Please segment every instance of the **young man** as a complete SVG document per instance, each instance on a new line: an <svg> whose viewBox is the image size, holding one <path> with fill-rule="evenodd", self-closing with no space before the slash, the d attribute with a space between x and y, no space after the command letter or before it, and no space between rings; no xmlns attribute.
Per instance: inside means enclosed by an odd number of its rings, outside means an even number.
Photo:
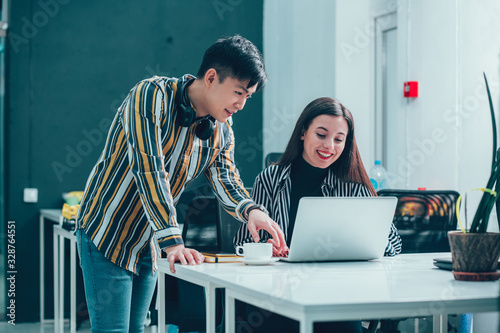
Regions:
<svg viewBox="0 0 500 333"><path fill-rule="evenodd" d="M180 78L155 77L141 81L133 88L120 107L112 124L102 153L88 179L78 216L77 239L91 324L93 332L109 331L142 332L145 318L156 283L155 265L161 248L166 251L171 271L175 273L174 264L177 260L184 264L201 264L204 258L198 251L184 247L177 221L175 206L186 185L192 180L202 174L206 177L219 201L228 212L247 225L250 232L259 241L258 229L265 229L273 236L273 244L277 252L286 251L286 244L281 229L267 214L263 207L255 204L245 189L234 164L234 140L231 116L243 108L248 98L265 84L267 79L261 54L251 42L239 35L219 40L206 51L197 76L185 75Z"/></svg>

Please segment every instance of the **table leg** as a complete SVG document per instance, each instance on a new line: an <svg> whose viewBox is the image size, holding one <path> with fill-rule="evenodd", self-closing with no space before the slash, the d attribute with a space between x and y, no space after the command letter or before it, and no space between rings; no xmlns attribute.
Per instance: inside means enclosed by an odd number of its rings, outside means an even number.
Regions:
<svg viewBox="0 0 500 333"><path fill-rule="evenodd" d="M59 303L59 280L58 282L59 276L59 257L58 250L59 246L58 237L54 232L53 245L53 255L54 285L54 323L55 333L59 333L59 307L58 309Z"/></svg>
<svg viewBox="0 0 500 333"><path fill-rule="evenodd" d="M158 333L165 333L165 325L166 327L165 318L165 309L166 305L165 294L165 274L160 272L158 273L157 286L157 299L158 321Z"/></svg>
<svg viewBox="0 0 500 333"><path fill-rule="evenodd" d="M447 332L447 314L441 314L439 315L434 315L433 318L433 333L440 333Z"/></svg>
<svg viewBox="0 0 500 333"><path fill-rule="evenodd" d="M70 239L70 333L76 333L76 243Z"/></svg>
<svg viewBox="0 0 500 333"><path fill-rule="evenodd" d="M231 291L227 289L226 288L225 295L225 321L226 333L234 333L235 331L235 299L232 295Z"/></svg>
<svg viewBox="0 0 500 333"><path fill-rule="evenodd" d="M39 224L39 233L40 237L39 241L40 247L39 251L40 257L39 261L40 269L39 267L40 277L39 281L40 283L40 322L42 326L45 320L45 316L44 309L45 302L44 273L45 275L44 269L45 265L44 264L44 216L40 213Z"/></svg>
<svg viewBox="0 0 500 333"><path fill-rule="evenodd" d="M313 323L312 321L307 319L308 318L302 318L302 320L300 320L300 333L312 333L313 331Z"/></svg>
<svg viewBox="0 0 500 333"><path fill-rule="evenodd" d="M59 289L60 287L59 294L59 307L58 305L59 311L59 322L60 332L64 332L64 283L65 261L64 259L65 239L58 234L59 243L59 247L58 251L59 257Z"/></svg>
<svg viewBox="0 0 500 333"><path fill-rule="evenodd" d="M215 333L216 331L216 289L213 283L208 283L207 287L205 287L206 305L206 333Z"/></svg>

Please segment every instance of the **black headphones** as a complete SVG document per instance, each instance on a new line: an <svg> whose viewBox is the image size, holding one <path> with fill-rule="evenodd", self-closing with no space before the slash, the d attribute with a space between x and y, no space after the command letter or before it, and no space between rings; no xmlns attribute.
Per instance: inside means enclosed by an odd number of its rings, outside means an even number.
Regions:
<svg viewBox="0 0 500 333"><path fill-rule="evenodd" d="M195 119L196 112L191 106L189 102L184 96L184 91L195 79L191 79L181 84L179 79L177 82L177 89L175 97L175 102L178 108L176 120L177 124L183 127L189 127L194 123ZM198 125L195 131L196 136L201 140L206 140L210 138L213 134L215 130L215 119L209 115L208 117L204 117Z"/></svg>

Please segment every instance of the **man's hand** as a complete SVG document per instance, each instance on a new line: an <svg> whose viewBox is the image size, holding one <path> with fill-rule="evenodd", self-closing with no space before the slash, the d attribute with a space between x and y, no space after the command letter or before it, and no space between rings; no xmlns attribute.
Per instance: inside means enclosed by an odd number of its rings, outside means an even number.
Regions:
<svg viewBox="0 0 500 333"><path fill-rule="evenodd" d="M254 209L249 212L248 218L248 229L252 236L254 242L259 242L260 238L257 230L263 229L270 233L272 239L268 240L273 244L273 253L279 255L289 251L282 231L278 224L274 221L265 213L258 209Z"/></svg>
<svg viewBox="0 0 500 333"><path fill-rule="evenodd" d="M187 265L188 264L193 265L200 264L204 262L204 256L195 249L185 248L183 244L180 244L165 248L165 252L167 253L167 259L169 262L170 272L175 273L174 263L178 261L183 265Z"/></svg>

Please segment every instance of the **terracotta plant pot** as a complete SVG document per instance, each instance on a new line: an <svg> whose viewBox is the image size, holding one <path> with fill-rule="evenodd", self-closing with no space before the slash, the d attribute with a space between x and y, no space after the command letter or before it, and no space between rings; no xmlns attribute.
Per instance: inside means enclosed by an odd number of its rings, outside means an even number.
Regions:
<svg viewBox="0 0 500 333"><path fill-rule="evenodd" d="M448 231L448 237L452 254L453 270L454 275L457 280L467 280L476 281L497 280L500 274L497 272L498 262L500 254L500 233L464 233L460 231Z"/></svg>

